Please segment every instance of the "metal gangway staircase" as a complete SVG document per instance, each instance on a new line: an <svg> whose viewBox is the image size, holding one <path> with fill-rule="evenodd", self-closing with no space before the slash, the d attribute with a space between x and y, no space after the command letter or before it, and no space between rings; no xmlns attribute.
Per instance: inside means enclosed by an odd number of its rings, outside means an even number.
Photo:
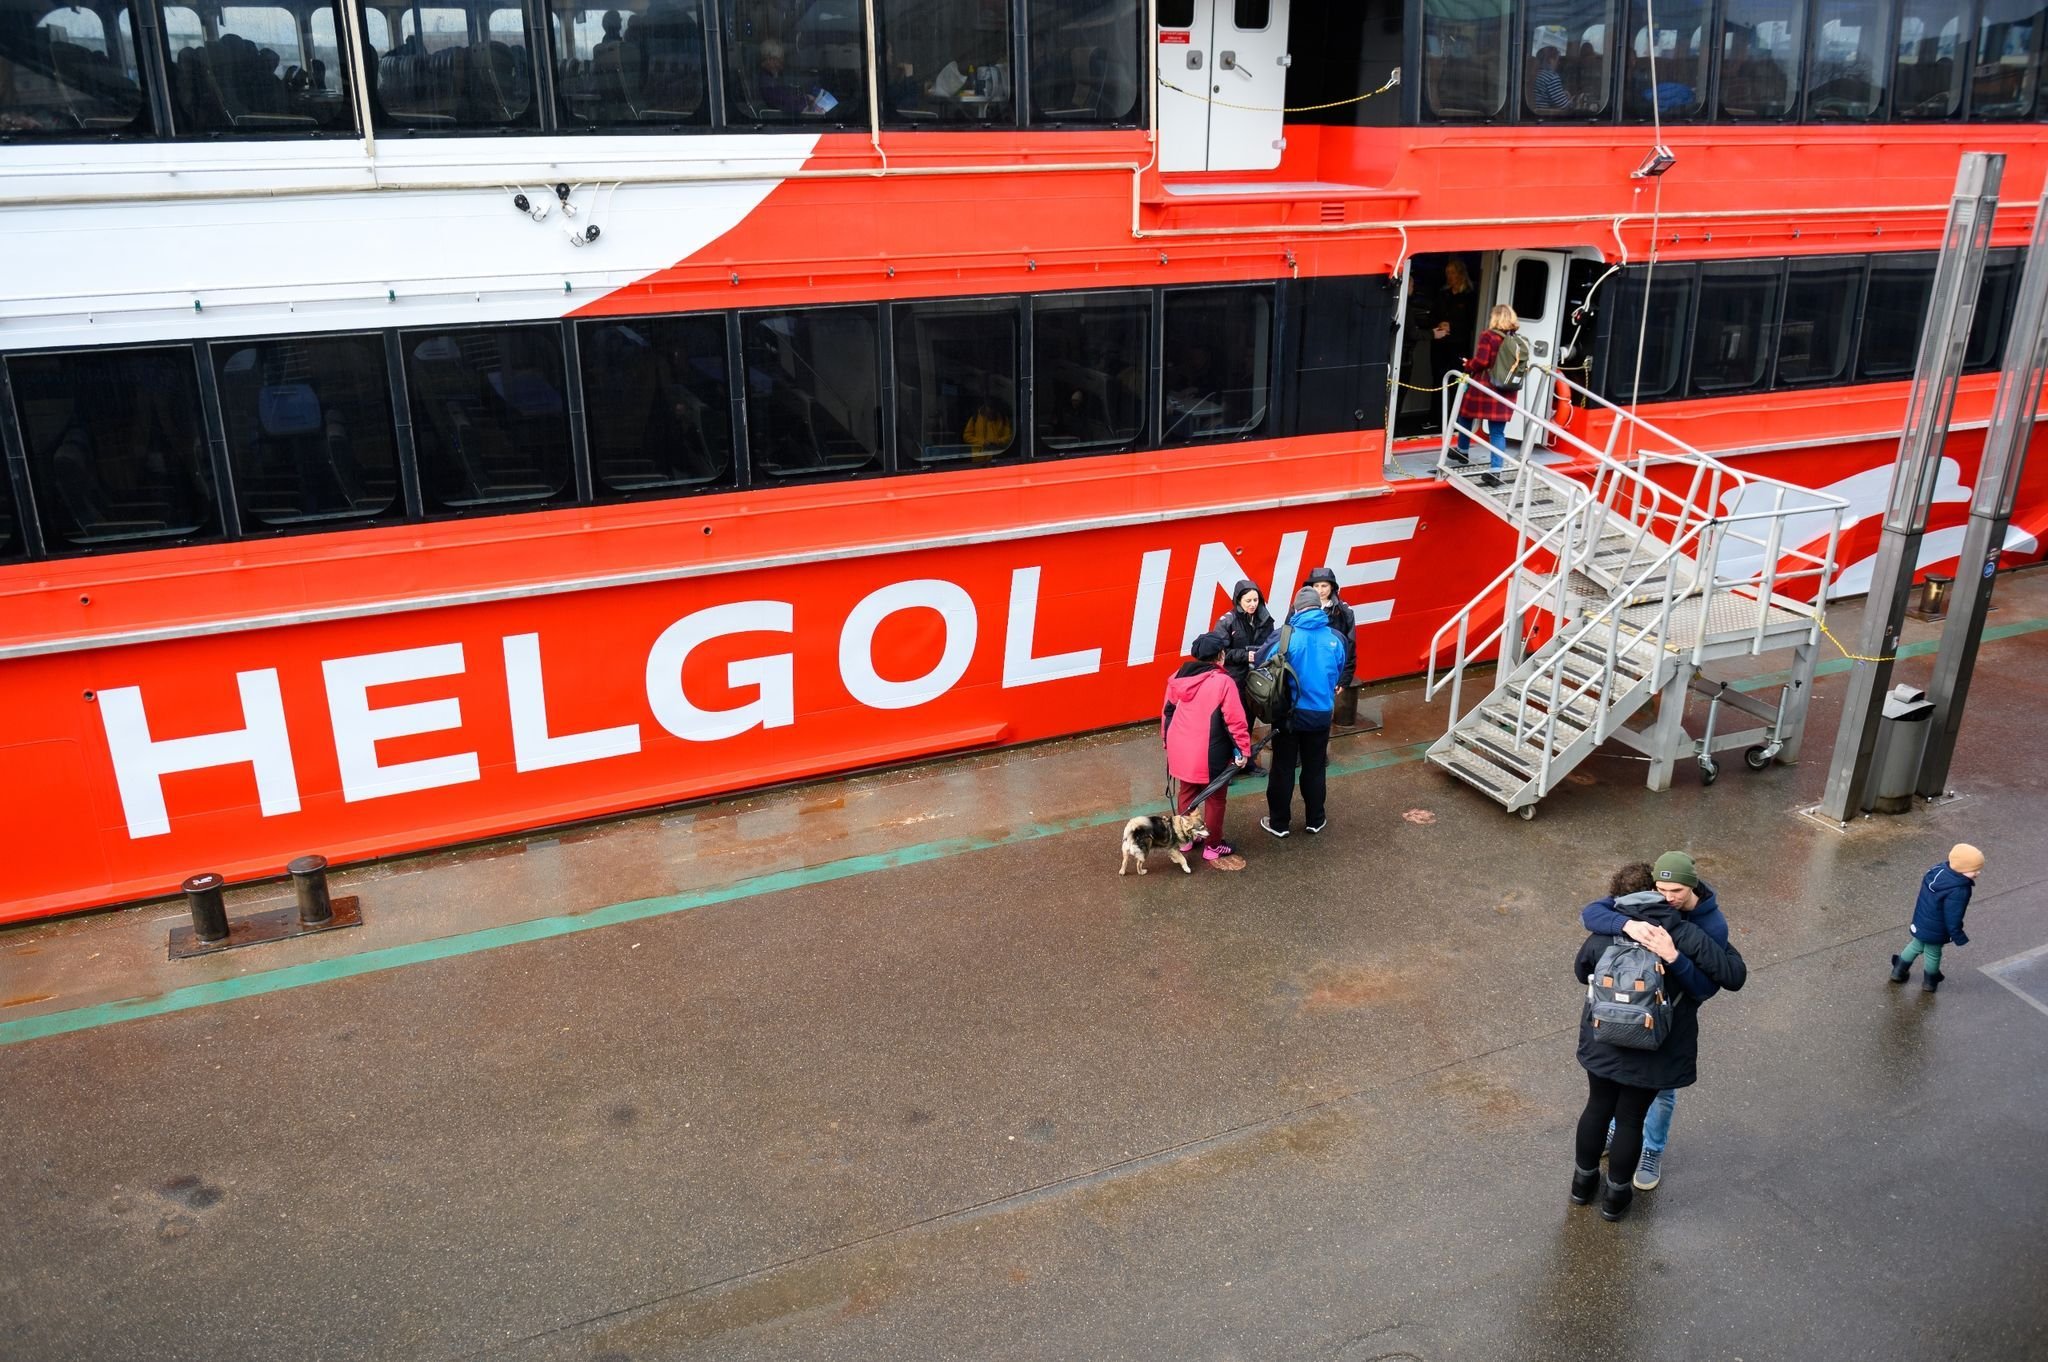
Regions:
<svg viewBox="0 0 2048 1362"><path fill-rule="evenodd" d="M1450 727L1428 750L1428 759L1524 819L1594 750L1613 739L1649 759L1649 788L1667 790L1679 760L1696 759L1706 782L1719 774L1715 754L1743 746L1752 769L1798 757L1825 605L1847 504L1835 497L1741 470L1696 449L1550 370L1536 371L1517 400L1516 428L1501 469L1489 470L1490 447L1461 415L1469 380L1455 373L1447 386L1438 475L1516 531L1516 550L1510 565L1437 631L1430 646L1426 696L1449 689ZM1715 661L1790 649L1789 676L1774 707L1703 672ZM1463 706L1468 668L1494 660L1493 688L1468 710ZM1684 726L1687 700L1696 693L1709 700L1704 735L1695 738ZM1714 732L1724 706L1757 720L1742 732ZM1471 462L1459 463L1453 447L1459 430L1471 434ZM1570 426L1556 420L1560 394L1569 400ZM1598 445L1578 432L1600 430Z"/></svg>

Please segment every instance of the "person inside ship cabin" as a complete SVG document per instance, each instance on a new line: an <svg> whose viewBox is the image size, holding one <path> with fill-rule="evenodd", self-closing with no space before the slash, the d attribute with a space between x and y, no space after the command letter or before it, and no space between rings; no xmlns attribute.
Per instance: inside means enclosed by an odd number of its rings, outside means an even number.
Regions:
<svg viewBox="0 0 2048 1362"><path fill-rule="evenodd" d="M984 396L965 426L962 438L975 458L986 458L1005 451L1012 442L1014 430L1006 410L990 396Z"/></svg>
<svg viewBox="0 0 2048 1362"><path fill-rule="evenodd" d="M1492 449L1489 470L1478 479L1488 487L1500 486L1498 471L1503 465L1507 443L1507 425L1514 413L1514 396L1493 385L1492 372L1504 346L1519 329L1518 317L1512 305L1498 304L1491 311L1488 329L1482 333L1463 369L1471 377L1455 417L1458 428L1451 460L1458 465L1469 464L1469 437L1484 423Z"/></svg>
<svg viewBox="0 0 2048 1362"><path fill-rule="evenodd" d="M1566 89L1560 70L1560 53L1556 47L1546 45L1538 51L1531 103L1538 111L1551 112L1564 111L1571 107L1571 99Z"/></svg>
<svg viewBox="0 0 2048 1362"><path fill-rule="evenodd" d="M1447 374L1460 367L1460 357L1467 353L1477 326L1478 295L1463 259L1453 257L1445 263L1443 284L1437 291L1432 309L1431 386L1441 384Z"/></svg>
<svg viewBox="0 0 2048 1362"><path fill-rule="evenodd" d="M783 44L774 37L761 42L756 74L756 88L762 106L791 115L797 115L807 111L813 102L810 94L785 76L786 53Z"/></svg>

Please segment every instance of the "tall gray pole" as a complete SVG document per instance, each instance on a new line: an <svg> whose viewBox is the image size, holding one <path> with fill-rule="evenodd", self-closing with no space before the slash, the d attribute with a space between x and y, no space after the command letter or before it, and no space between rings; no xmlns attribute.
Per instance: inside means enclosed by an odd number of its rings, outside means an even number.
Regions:
<svg viewBox="0 0 2048 1362"><path fill-rule="evenodd" d="M1944 794L1991 594L1992 579L2009 525L2048 366L2048 193L2043 193L2006 347L2003 368L1974 490L1969 521L1958 560L1956 591L1944 628L1929 694L1936 707L1917 789L1925 797Z"/></svg>
<svg viewBox="0 0 2048 1362"><path fill-rule="evenodd" d="M1857 811L1870 775L1882 700L1888 684L1953 407L1990 236L2004 162L2003 154L1972 152L1962 157L1924 324L1879 547L1864 611L1858 656L1879 660L1854 662L1820 814L1844 823Z"/></svg>

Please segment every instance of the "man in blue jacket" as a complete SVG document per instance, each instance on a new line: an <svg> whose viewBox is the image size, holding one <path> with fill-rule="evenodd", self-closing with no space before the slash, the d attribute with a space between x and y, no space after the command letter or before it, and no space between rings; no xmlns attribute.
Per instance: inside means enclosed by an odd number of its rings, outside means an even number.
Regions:
<svg viewBox="0 0 2048 1362"><path fill-rule="evenodd" d="M1660 856L1650 874L1657 897L1724 949L1730 945L1728 925L1712 887L1701 881L1691 856L1675 851ZM1636 895L1628 892L1620 900L1613 896L1588 904L1582 912L1582 925L1591 933L1626 936L1640 944L1653 946L1660 929L1644 919L1641 911L1631 912ZM1675 1113L1675 1088L1662 1089L1644 1121L1641 1154L1632 1183L1637 1190L1650 1190L1659 1185L1661 1160ZM1722 987L1683 952L1667 966L1688 996L1702 1003L1719 992ZM1624 881L1625 869L1612 886L1619 894L1636 886Z"/></svg>
<svg viewBox="0 0 2048 1362"><path fill-rule="evenodd" d="M1289 710L1275 725L1272 743L1272 764L1267 787L1269 814L1261 819L1261 827L1276 838L1287 838L1298 763L1308 832L1320 833L1328 823L1325 802L1329 739L1337 688L1348 655L1345 643L1331 627L1318 592L1305 586L1294 599L1288 624ZM1278 635L1259 651L1261 664L1270 657L1280 642Z"/></svg>

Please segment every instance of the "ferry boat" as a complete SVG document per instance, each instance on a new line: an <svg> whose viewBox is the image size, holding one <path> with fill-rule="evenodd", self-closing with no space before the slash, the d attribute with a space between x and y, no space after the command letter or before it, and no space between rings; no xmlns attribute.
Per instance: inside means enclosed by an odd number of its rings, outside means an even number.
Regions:
<svg viewBox="0 0 2048 1362"><path fill-rule="evenodd" d="M1495 301L1512 303L1540 361L1726 462L1841 497L1852 510L1831 592L1863 590L1958 157L2004 152L2003 196L1922 568L1954 558L2043 171L2043 0L1126 0L249 0L0 0L0 714L0 920L160 896L197 871L261 878L308 851L345 863L827 774L1135 722L1155 712L1165 673L1242 576L1284 601L1314 566L1330 565L1356 614L1362 680L1423 672L1436 631L1509 561L1515 536L1433 473L1445 382ZM2048 469L2028 470L2005 561L2039 557Z"/></svg>

